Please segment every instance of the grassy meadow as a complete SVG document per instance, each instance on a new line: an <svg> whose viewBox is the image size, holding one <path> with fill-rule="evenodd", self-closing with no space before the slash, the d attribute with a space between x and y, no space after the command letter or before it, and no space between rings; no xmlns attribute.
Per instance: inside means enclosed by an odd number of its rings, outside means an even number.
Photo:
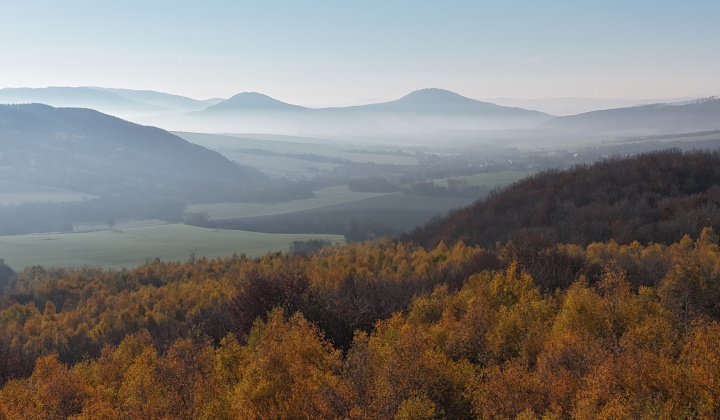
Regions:
<svg viewBox="0 0 720 420"><path fill-rule="evenodd" d="M257 257L276 251L288 251L290 243L296 240L318 239L329 240L335 243L345 241L341 235L275 234L240 231L207 229L179 224L167 224L120 226L116 228L85 232L37 234L6 236L0 237L0 255L11 268L18 270L30 265L42 265L46 267L67 268L87 266L118 269L135 267L150 259L158 258L168 261L186 261L194 255L195 258L206 257L210 258L230 256L234 253Z"/></svg>

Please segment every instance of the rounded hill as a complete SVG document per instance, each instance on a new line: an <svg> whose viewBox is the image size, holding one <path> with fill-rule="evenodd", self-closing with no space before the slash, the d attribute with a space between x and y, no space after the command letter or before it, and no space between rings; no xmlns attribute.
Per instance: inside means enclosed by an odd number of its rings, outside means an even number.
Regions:
<svg viewBox="0 0 720 420"><path fill-rule="evenodd" d="M40 104L0 105L0 177L5 180L65 189L101 196L130 195L181 197L190 201L206 201L237 194L242 190L267 182L267 177L255 169L238 165L218 153L191 143L162 129L139 125L89 109L79 108L56 108Z"/></svg>
<svg viewBox="0 0 720 420"><path fill-rule="evenodd" d="M286 103L275 99L263 94L255 92L245 92L234 95L230 98L215 105L208 107L204 112L230 111L234 110L253 111L286 111L301 110L305 108L299 106Z"/></svg>
<svg viewBox="0 0 720 420"><path fill-rule="evenodd" d="M384 112L394 112L445 115L470 115L481 117L533 118L539 121L551 118L548 114L519 108L507 107L468 98L451 91L437 88L428 88L414 91L394 101L349 108L363 111Z"/></svg>

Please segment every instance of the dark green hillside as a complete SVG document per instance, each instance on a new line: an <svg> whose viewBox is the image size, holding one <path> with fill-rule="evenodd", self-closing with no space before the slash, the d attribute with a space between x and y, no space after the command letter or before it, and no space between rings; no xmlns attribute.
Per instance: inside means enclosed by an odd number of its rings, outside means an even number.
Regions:
<svg viewBox="0 0 720 420"><path fill-rule="evenodd" d="M24 183L68 189L104 197L120 195L139 196L160 196L180 198L190 201L199 201L234 198L246 190L266 181L266 177L258 171L233 163L218 153L190 143L172 134L157 128L138 125L88 109L72 108L56 108L39 104L0 106L0 178Z"/></svg>
<svg viewBox="0 0 720 420"><path fill-rule="evenodd" d="M469 244L488 246L511 239L532 237L545 243L559 242L585 245L594 241L606 241L612 239L620 243L628 243L635 240L645 243L671 243L679 240L686 234L697 236L704 226L720 227L720 154L716 152L683 152L672 150L645 154L630 158L612 158L590 165L579 166L567 171L547 171L519 182L469 207L455 211L445 219L437 219L404 238L430 247L442 241L453 243L461 239Z"/></svg>

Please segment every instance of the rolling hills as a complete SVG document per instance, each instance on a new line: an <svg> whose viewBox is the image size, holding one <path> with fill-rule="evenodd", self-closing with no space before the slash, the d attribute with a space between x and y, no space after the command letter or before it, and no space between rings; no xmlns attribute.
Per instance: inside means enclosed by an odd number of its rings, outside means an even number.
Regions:
<svg viewBox="0 0 720 420"><path fill-rule="evenodd" d="M411 93L395 101L358 106L311 109L285 103L258 93L242 93L202 111L187 114L182 118L165 120L181 130L193 129L203 131L247 132L344 138L398 136L411 136L415 138L436 137L439 132L451 130L488 130L532 127L553 117L540 112L501 106L464 97L453 92L440 89L423 89Z"/></svg>
<svg viewBox="0 0 720 420"><path fill-rule="evenodd" d="M346 107L310 108L287 103L257 92L243 92L226 99L199 100L155 91L94 87L50 87L46 88L0 88L0 103L10 104L29 103L44 103L52 106L89 108L144 124L149 124L176 131L256 133L348 139L391 138L405 143L412 138L426 142L459 137L470 137L494 140L499 138L546 139L550 137L565 138L607 138L685 133L720 129L720 100L713 97L674 103L661 103L605 109L558 117L538 111L471 99L447 90L435 88L419 89L393 101ZM590 104L605 106L643 101L617 101L585 100ZM533 101L514 101L532 107ZM513 100L498 100L503 103L513 103Z"/></svg>

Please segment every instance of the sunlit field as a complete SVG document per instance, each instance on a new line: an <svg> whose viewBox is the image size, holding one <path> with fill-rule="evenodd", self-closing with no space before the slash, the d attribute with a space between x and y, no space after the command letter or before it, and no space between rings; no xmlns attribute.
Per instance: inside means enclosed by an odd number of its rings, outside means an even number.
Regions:
<svg viewBox="0 0 720 420"><path fill-rule="evenodd" d="M156 257L166 261L186 261L192 258L206 257L210 258L230 256L235 253L239 254L243 253L250 257L259 257L269 252L288 251L291 243L297 240L318 239L329 240L335 243L343 242L343 237L339 235L273 234L252 232L208 229L178 224L160 224L131 227L124 227L88 232L37 234L0 237L0 252L6 263L16 270L31 265L42 265L46 267L67 268L87 266L118 269L135 267Z"/></svg>

